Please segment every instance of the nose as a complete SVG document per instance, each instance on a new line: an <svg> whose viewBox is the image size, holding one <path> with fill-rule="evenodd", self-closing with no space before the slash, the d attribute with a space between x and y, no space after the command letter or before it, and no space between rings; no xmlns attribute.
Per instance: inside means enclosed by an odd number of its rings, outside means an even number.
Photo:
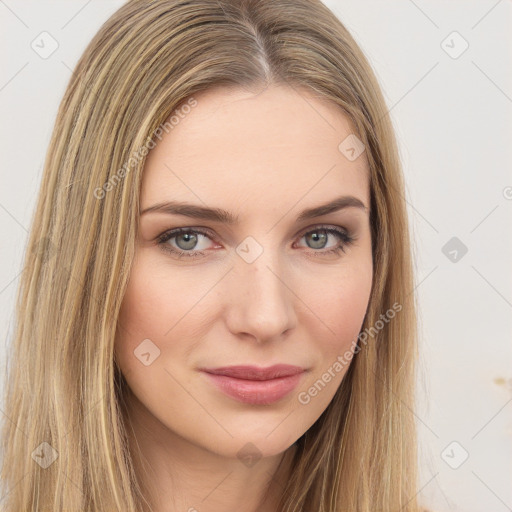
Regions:
<svg viewBox="0 0 512 512"><path fill-rule="evenodd" d="M278 262L278 257L270 255L270 250L265 250L254 262L248 263L238 256L233 270L228 278L226 293L228 307L226 315L227 326L234 335L250 337L261 343L267 341L278 339L287 331L295 327L297 320L294 305L294 295L290 276Z"/></svg>

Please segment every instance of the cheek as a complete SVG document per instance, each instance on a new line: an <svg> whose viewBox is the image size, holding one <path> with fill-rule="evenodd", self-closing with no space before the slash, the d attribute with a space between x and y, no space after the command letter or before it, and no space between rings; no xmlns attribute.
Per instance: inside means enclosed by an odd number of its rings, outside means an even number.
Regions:
<svg viewBox="0 0 512 512"><path fill-rule="evenodd" d="M166 301L166 297L163 293L162 285L152 277L145 279L143 273L140 268L134 267L132 271L126 292L124 297L119 316L120 329L123 339L123 343L133 343L137 340L141 341L142 339L155 337L156 333L162 333L167 313L162 308ZM169 318L169 322L173 319Z"/></svg>
<svg viewBox="0 0 512 512"><path fill-rule="evenodd" d="M192 307L201 297L203 287L196 284L191 286L192 279L190 274L183 272L172 272L169 267L157 259L148 251L141 250L132 267L129 281L122 305L119 317L119 322L131 338L153 338L163 340L171 337L175 326L182 323L182 319Z"/></svg>
<svg viewBox="0 0 512 512"><path fill-rule="evenodd" d="M155 355L163 348L162 343L166 338L165 334L177 323L182 315L180 304L183 304L183 292L180 293L180 284L172 280L157 268L151 268L142 256L134 262L118 319L118 327L115 345L116 355L122 370L125 374L130 373L140 366L140 361L136 358L134 353L144 340L151 340L159 350L153 348ZM146 342L149 348L152 346Z"/></svg>
<svg viewBox="0 0 512 512"><path fill-rule="evenodd" d="M316 288L310 283L304 285L310 290L315 290L314 293L304 290L302 297L308 298L304 301L316 315L311 318L311 329L317 329L315 340L322 340L322 351L330 355L344 351L356 340L361 328L368 305L372 284L372 265L371 257L342 266L337 272L330 272L327 279L322 280L324 286L318 287L319 279L315 280Z"/></svg>
<svg viewBox="0 0 512 512"><path fill-rule="evenodd" d="M115 345L116 358L122 371L127 377L131 374L135 379L147 369L136 356L146 347L158 355L150 366L152 371L158 369L162 370L173 360L187 361L190 349L203 338L209 326L208 321L210 310L205 308L206 301L199 303L208 293L216 282L209 279L197 279L197 269L195 279L191 272L183 271L175 271L149 251L140 250L133 264L129 280L120 310Z"/></svg>
<svg viewBox="0 0 512 512"><path fill-rule="evenodd" d="M338 294L332 298L330 304L329 315L332 320L331 322L332 328L335 332L338 339L338 344L342 343L344 345L355 340L360 331L367 308L371 287L371 281L360 277L356 277L349 280L345 280Z"/></svg>
<svg viewBox="0 0 512 512"><path fill-rule="evenodd" d="M331 272L329 282L315 293L307 295L315 315L307 314L309 329L309 336L317 356L313 371L302 387L297 397L300 404L305 407L304 411L308 411L313 422L329 404L342 381L353 359L353 354L358 336L366 313L372 285L372 265L370 259L342 267L338 272Z"/></svg>

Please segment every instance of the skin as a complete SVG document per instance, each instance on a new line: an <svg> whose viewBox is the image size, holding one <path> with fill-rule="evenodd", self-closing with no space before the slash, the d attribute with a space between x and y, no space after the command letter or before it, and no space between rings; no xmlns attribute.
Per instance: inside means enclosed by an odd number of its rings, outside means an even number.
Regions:
<svg viewBox="0 0 512 512"><path fill-rule="evenodd" d="M171 200L222 208L240 217L236 225L159 212L147 212L140 216L136 254L118 321L126 328L118 331L115 345L116 359L131 390L126 398L131 442L144 486L152 496L155 512L189 511L214 512L227 510L273 512L290 471L296 441L316 421L330 403L349 365L345 365L306 406L298 400L299 393L309 389L357 339L368 304L372 282L371 238L368 209L370 202L366 153L351 162L337 147L354 130L340 108L303 90L274 85L255 93L240 89L214 88L194 96L198 103L149 153L143 175L140 210ZM283 399L269 405L242 404L218 390L198 368L248 364L264 367L278 363L294 364L306 369L296 389ZM343 194L357 197L367 209L351 207L296 223L300 211L323 204ZM325 240L316 241L312 233L323 233L319 225L344 228L356 239L337 255L325 252L343 243L334 233ZM216 239L198 233L196 245L181 234L160 245L156 237L169 230L177 228L206 228ZM161 354L146 367L133 353L145 338L159 348ZM264 251L250 264L235 250L250 235ZM253 444L261 458L251 467L236 455L248 442ZM196 258L179 258L164 250L164 246L206 253Z"/></svg>

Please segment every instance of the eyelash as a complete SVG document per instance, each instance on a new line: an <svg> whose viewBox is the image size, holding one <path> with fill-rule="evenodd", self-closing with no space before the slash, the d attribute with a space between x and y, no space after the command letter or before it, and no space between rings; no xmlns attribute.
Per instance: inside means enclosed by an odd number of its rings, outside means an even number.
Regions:
<svg viewBox="0 0 512 512"><path fill-rule="evenodd" d="M205 256L207 251L201 251L193 250L187 251L179 250L167 244L169 240L176 237L181 234L187 233L200 234L214 240L210 232L199 228L177 228L164 232L157 237L157 244L166 252L171 253L179 259L184 258L193 258ZM302 233L299 238L301 238L308 234L320 231L338 236L342 244L327 250L311 250L314 256L323 256L333 254L339 254L345 251L346 247L350 245L355 241L355 237L351 236L344 230L340 228L331 226L324 226L320 225Z"/></svg>

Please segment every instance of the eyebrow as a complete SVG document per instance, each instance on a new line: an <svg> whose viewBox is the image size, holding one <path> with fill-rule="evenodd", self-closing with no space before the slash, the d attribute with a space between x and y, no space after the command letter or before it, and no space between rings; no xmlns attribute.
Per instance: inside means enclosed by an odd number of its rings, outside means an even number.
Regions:
<svg viewBox="0 0 512 512"><path fill-rule="evenodd" d="M154 212L177 215L181 215L193 218L218 222L233 225L239 223L239 217L224 209L207 207L175 201L168 201L156 204L145 209L141 212L141 216L147 213ZM353 196L340 196L329 202L321 205L303 210L297 218L297 222L315 218L348 208L358 208L368 212L368 209L361 200Z"/></svg>

